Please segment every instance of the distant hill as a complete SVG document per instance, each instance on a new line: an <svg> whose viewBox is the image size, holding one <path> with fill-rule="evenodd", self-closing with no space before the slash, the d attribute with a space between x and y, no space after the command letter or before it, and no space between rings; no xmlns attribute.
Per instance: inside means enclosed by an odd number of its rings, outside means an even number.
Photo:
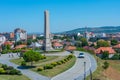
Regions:
<svg viewBox="0 0 120 80"><path fill-rule="evenodd" d="M87 31L89 32L98 33L115 33L120 32L120 26L105 26L101 27L87 27ZM86 30L86 28L80 28L76 29L68 31L62 32L64 34L68 34L79 33L77 32L81 33L84 33Z"/></svg>

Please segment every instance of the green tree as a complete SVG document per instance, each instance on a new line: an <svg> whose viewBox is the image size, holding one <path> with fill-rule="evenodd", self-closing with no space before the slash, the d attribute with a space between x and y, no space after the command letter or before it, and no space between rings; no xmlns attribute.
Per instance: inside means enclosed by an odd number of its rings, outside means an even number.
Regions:
<svg viewBox="0 0 120 80"><path fill-rule="evenodd" d="M119 43L118 42L118 41L114 39L111 40L111 45L113 45L113 46Z"/></svg>
<svg viewBox="0 0 120 80"><path fill-rule="evenodd" d="M109 54L108 51L103 51L105 52L101 52L102 54L101 58L106 60L107 59L109 58Z"/></svg>
<svg viewBox="0 0 120 80"><path fill-rule="evenodd" d="M77 47L82 47L82 46L81 42L76 42L75 45Z"/></svg>
<svg viewBox="0 0 120 80"><path fill-rule="evenodd" d="M80 40L82 44L82 48L84 46L88 46L88 42L87 42L86 38L81 38Z"/></svg>
<svg viewBox="0 0 120 80"><path fill-rule="evenodd" d="M10 50L10 45L6 45L7 50Z"/></svg>
<svg viewBox="0 0 120 80"><path fill-rule="evenodd" d="M27 45L30 45L32 43L32 39L28 39L27 41Z"/></svg>
<svg viewBox="0 0 120 80"><path fill-rule="evenodd" d="M15 42L14 46L15 44L15 46L23 44L23 42L21 41L16 41L18 42Z"/></svg>
<svg viewBox="0 0 120 80"><path fill-rule="evenodd" d="M109 47L110 45L108 41L100 40L97 41L97 45L98 49L100 47Z"/></svg>
<svg viewBox="0 0 120 80"><path fill-rule="evenodd" d="M104 64L103 67L105 70L109 67L109 64L106 60L103 64Z"/></svg>
<svg viewBox="0 0 120 80"><path fill-rule="evenodd" d="M31 66L33 66L33 61L39 61L41 58L43 56L39 53L32 50L25 52L23 56L23 58L25 61L26 62L31 62Z"/></svg>

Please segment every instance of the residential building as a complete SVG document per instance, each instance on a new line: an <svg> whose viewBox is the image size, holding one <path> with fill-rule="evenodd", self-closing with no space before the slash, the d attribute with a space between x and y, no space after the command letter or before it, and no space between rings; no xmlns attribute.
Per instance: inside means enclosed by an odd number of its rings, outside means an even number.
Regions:
<svg viewBox="0 0 120 80"><path fill-rule="evenodd" d="M2 35L0 35L0 46L5 43L6 39L6 37Z"/></svg>
<svg viewBox="0 0 120 80"><path fill-rule="evenodd" d="M14 48L16 49L20 49L25 48L28 46L23 44L22 45L18 45Z"/></svg>
<svg viewBox="0 0 120 80"><path fill-rule="evenodd" d="M25 30L18 28L14 30L15 37L15 41L26 40L27 40L27 32Z"/></svg>
<svg viewBox="0 0 120 80"><path fill-rule="evenodd" d="M53 45L54 49L62 49L63 47L63 45L62 44L58 42L54 42Z"/></svg>
<svg viewBox="0 0 120 80"><path fill-rule="evenodd" d="M103 53L103 52L107 51L109 54L109 58L110 58L116 53L114 49L111 48L113 47L101 47L97 49L96 48L95 52L97 56L101 57Z"/></svg>
<svg viewBox="0 0 120 80"><path fill-rule="evenodd" d="M36 35L32 34L34 35L27 35L27 39L30 39L35 40L36 39Z"/></svg>
<svg viewBox="0 0 120 80"><path fill-rule="evenodd" d="M39 44L41 43L36 42L32 42L30 46L29 47L36 48L40 48L44 45Z"/></svg>
<svg viewBox="0 0 120 80"><path fill-rule="evenodd" d="M10 41L5 41L4 43L5 47L6 45L10 45L11 50L13 47L14 49L14 43Z"/></svg>
<svg viewBox="0 0 120 80"><path fill-rule="evenodd" d="M71 52L77 49L76 48L75 46L74 46L66 46L64 49Z"/></svg>

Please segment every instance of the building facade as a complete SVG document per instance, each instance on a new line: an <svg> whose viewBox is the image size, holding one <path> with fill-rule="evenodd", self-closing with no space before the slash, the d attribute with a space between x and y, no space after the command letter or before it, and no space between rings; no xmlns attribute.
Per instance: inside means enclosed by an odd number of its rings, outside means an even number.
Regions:
<svg viewBox="0 0 120 80"><path fill-rule="evenodd" d="M2 35L0 35L0 47L3 43L4 45L5 40L6 42L6 37Z"/></svg>
<svg viewBox="0 0 120 80"><path fill-rule="evenodd" d="M15 37L15 41L26 40L27 40L27 32L25 30L18 28L14 30Z"/></svg>

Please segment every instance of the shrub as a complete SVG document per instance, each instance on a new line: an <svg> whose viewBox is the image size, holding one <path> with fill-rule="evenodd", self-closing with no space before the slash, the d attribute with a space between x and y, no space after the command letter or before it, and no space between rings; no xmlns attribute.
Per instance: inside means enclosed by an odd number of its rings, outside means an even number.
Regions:
<svg viewBox="0 0 120 80"><path fill-rule="evenodd" d="M107 51L105 51L100 53L103 53L101 57L103 59L107 60L109 57L109 52Z"/></svg>
<svg viewBox="0 0 120 80"><path fill-rule="evenodd" d="M61 63L65 63L65 61L63 60L61 60Z"/></svg>
<svg viewBox="0 0 120 80"><path fill-rule="evenodd" d="M45 69L43 67L39 67L38 66L37 71L41 71Z"/></svg>
<svg viewBox="0 0 120 80"><path fill-rule="evenodd" d="M8 70L6 69L8 68L6 64L2 64L1 68L2 67L4 70Z"/></svg>
<svg viewBox="0 0 120 80"><path fill-rule="evenodd" d="M52 62L51 65L56 66L58 64L56 62Z"/></svg>
<svg viewBox="0 0 120 80"><path fill-rule="evenodd" d="M48 64L44 66L44 69L53 69L53 65L49 64Z"/></svg>
<svg viewBox="0 0 120 80"><path fill-rule="evenodd" d="M13 69L11 70L10 70L9 74L12 75L21 75L21 72L19 70Z"/></svg>
<svg viewBox="0 0 120 80"><path fill-rule="evenodd" d="M26 62L24 61L22 61L21 64L21 66L26 66Z"/></svg>
<svg viewBox="0 0 120 80"><path fill-rule="evenodd" d="M46 59L46 56L43 56L43 59Z"/></svg>
<svg viewBox="0 0 120 80"><path fill-rule="evenodd" d="M103 67L105 69L107 69L109 67L109 63L106 61L105 60Z"/></svg>
<svg viewBox="0 0 120 80"><path fill-rule="evenodd" d="M66 62L69 60L65 59L63 60Z"/></svg>
<svg viewBox="0 0 120 80"><path fill-rule="evenodd" d="M40 59L43 60L41 59L46 59L46 56L41 56Z"/></svg>
<svg viewBox="0 0 120 80"><path fill-rule="evenodd" d="M21 71L17 70L17 75L22 75Z"/></svg>
<svg viewBox="0 0 120 80"><path fill-rule="evenodd" d="M74 55L67 55L69 56L67 57L71 59L73 56Z"/></svg>
<svg viewBox="0 0 120 80"><path fill-rule="evenodd" d="M119 54L115 54L114 57L113 55L111 59L114 60L119 60L120 59L120 55Z"/></svg>
<svg viewBox="0 0 120 80"><path fill-rule="evenodd" d="M59 65L63 64L61 62L61 61L55 62Z"/></svg>
<svg viewBox="0 0 120 80"><path fill-rule="evenodd" d="M6 70L5 72L4 68L0 68L0 74L5 74Z"/></svg>
<svg viewBox="0 0 120 80"><path fill-rule="evenodd" d="M11 70L15 68L11 67L13 66L9 66L8 65L7 70Z"/></svg>

